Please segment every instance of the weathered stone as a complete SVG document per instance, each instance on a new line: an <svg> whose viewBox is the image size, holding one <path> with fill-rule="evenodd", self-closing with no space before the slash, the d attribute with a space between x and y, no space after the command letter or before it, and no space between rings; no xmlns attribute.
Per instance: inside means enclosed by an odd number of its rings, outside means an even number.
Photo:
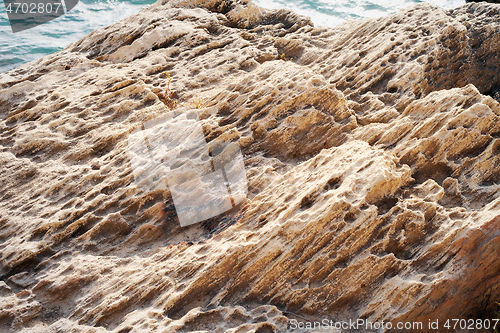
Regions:
<svg viewBox="0 0 500 333"><path fill-rule="evenodd" d="M345 23L333 29L313 26L310 20L287 10L262 10L248 1L175 1L158 1L130 18L96 31L59 52L0 75L0 240L0 277L10 284L0 288L0 330L107 332L157 331L178 332L287 331L291 319L368 320L390 322L445 320L449 318L493 318L500 289L500 195L500 105L497 100L500 87L500 6L483 3L470 4L448 11L421 3L384 18ZM238 143L243 153L249 187L248 199L227 214L181 229L169 190L144 190L135 185L126 142L131 132L150 120L170 112L182 113L196 107L207 141L222 140Z"/></svg>

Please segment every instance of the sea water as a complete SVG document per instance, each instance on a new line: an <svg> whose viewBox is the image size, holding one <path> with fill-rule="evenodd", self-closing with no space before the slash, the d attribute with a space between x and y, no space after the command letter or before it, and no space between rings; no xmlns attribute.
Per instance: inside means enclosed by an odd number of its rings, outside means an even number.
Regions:
<svg viewBox="0 0 500 333"><path fill-rule="evenodd" d="M0 4L0 72L5 72L22 64L61 50L70 43L76 41L95 30L118 21L137 12L145 6L154 2L154 0L81 0L73 9L66 14L52 21L30 29L15 33L11 29L4 4ZM277 0L253 0L258 6L273 9L288 7L296 12L310 17L316 26L334 26L344 21L352 19L357 20L367 18L379 17L391 14L412 4L423 2L415 0ZM433 4L446 9L454 8L465 4L465 0L428 0Z"/></svg>

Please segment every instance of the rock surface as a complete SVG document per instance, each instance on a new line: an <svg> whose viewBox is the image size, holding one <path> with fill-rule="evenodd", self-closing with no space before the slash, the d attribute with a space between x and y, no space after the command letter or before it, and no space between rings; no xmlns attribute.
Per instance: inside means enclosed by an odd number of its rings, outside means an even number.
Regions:
<svg viewBox="0 0 500 333"><path fill-rule="evenodd" d="M290 320L357 320L400 322L493 317L500 290L500 103L500 5L473 3L449 12L423 3L384 18L346 23L333 29L314 27L310 20L287 10L263 10L248 1L177 1L159 1L121 22L96 31L61 51L0 75L0 332L284 332L290 329ZM170 112L184 113L191 107L197 109L207 141L218 139L238 143L243 153L249 185L248 199L227 214L181 229L168 190L143 191L135 185L127 148L129 134L148 120Z"/></svg>

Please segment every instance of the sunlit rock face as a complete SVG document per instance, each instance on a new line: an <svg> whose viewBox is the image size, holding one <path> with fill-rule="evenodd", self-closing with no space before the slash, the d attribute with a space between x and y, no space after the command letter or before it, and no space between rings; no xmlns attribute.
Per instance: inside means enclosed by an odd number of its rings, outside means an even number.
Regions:
<svg viewBox="0 0 500 333"><path fill-rule="evenodd" d="M500 6L475 2L449 12L423 3L384 18L345 23L335 28L314 27L310 20L287 10L264 10L247 1L213 1L159 1L121 22L96 31L61 51L0 75L0 332L293 332L293 322L306 320L414 322L453 318L493 318L500 292L500 154ZM246 189L218 216L182 227L170 187L154 178L149 188L137 184L131 162L130 136L149 122L165 116L199 121L204 138L201 150L216 142L232 143L244 164ZM218 158L203 152L197 161L211 171L209 160ZM170 163L172 171L183 164Z"/></svg>

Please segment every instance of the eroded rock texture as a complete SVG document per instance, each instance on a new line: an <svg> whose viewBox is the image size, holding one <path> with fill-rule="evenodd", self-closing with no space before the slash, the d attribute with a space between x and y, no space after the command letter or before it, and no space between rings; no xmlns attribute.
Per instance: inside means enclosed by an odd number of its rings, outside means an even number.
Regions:
<svg viewBox="0 0 500 333"><path fill-rule="evenodd" d="M0 332L286 332L291 319L418 321L453 318L492 318L500 292L500 156L500 6L476 2L448 12L424 3L385 18L346 23L334 29L314 27L310 21L287 10L263 10L248 1L159 1L126 20L95 32L55 54L0 75L0 199ZM249 185L249 197L231 212L198 224L181 229L168 190L144 191L135 185L127 149L127 136L146 121L170 112L184 112L196 105L207 141L218 139L238 143L243 153ZM174 111L159 100L167 97L178 102ZM172 94L164 94L169 82L166 72L170 73Z"/></svg>

